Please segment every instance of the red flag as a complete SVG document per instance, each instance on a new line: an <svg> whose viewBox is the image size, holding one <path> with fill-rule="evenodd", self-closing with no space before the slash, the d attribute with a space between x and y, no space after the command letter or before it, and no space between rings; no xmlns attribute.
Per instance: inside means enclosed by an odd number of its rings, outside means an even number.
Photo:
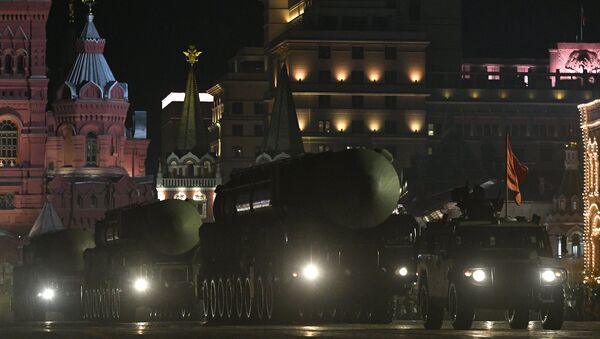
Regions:
<svg viewBox="0 0 600 339"><path fill-rule="evenodd" d="M521 183L528 171L528 168L520 162L513 152L511 148L510 143L507 137L506 164L506 176L507 188L515 193L514 198L516 204L520 206L521 200L521 195L519 185Z"/></svg>

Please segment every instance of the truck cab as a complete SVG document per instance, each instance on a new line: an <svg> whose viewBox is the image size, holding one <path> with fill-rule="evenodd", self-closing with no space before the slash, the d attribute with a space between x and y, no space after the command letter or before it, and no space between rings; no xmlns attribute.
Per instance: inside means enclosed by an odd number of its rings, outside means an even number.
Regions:
<svg viewBox="0 0 600 339"><path fill-rule="evenodd" d="M529 317L529 309L539 311L544 329L560 329L563 322L564 290L563 285L566 280L566 272L553 257L547 233L544 228L533 223L501 220L490 218L491 220L471 220L464 218L453 221L442 221L429 223L419 238L417 247L418 295L421 316L427 329L440 329L446 309L454 329L470 329L477 308L496 309L505 310L510 327L514 329L522 329L528 327Z"/></svg>

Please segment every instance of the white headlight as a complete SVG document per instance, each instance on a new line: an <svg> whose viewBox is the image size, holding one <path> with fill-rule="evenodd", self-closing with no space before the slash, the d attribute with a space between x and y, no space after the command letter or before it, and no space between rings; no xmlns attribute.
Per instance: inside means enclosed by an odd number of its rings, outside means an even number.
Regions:
<svg viewBox="0 0 600 339"><path fill-rule="evenodd" d="M133 286L136 291L141 293L147 291L149 287L149 285L148 281L144 278L140 278L136 279Z"/></svg>
<svg viewBox="0 0 600 339"><path fill-rule="evenodd" d="M402 267L397 270L397 274L403 277L408 275L408 269L406 267Z"/></svg>
<svg viewBox="0 0 600 339"><path fill-rule="evenodd" d="M550 283L556 281L557 278L554 271L550 270L546 270L542 272L542 277L543 281Z"/></svg>
<svg viewBox="0 0 600 339"><path fill-rule="evenodd" d="M45 288L42 292L38 293L38 296L44 300L49 301L55 298L55 290L51 288Z"/></svg>
<svg viewBox="0 0 600 339"><path fill-rule="evenodd" d="M486 280L486 273L484 270L478 269L473 271L472 276L473 280L477 282L482 282Z"/></svg>
<svg viewBox="0 0 600 339"><path fill-rule="evenodd" d="M312 264L309 264L304 267L303 272L303 276L308 280L312 281L318 278L320 274L319 269L316 265Z"/></svg>

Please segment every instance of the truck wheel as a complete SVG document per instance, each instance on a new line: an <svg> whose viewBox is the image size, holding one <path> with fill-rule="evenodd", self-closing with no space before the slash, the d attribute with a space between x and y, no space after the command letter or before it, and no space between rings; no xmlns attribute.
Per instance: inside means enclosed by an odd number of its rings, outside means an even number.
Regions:
<svg viewBox="0 0 600 339"><path fill-rule="evenodd" d="M228 277L226 280L225 287L225 306L226 318L228 319L232 319L233 311L233 307L234 289L232 281L232 279Z"/></svg>
<svg viewBox="0 0 600 339"><path fill-rule="evenodd" d="M506 315L509 325L511 329L526 329L528 325L529 319L529 310L525 308L518 308L516 309L511 309L507 310Z"/></svg>
<svg viewBox="0 0 600 339"><path fill-rule="evenodd" d="M440 329L442 325L443 319L443 307L442 303L436 301L429 296L428 288L426 284L421 284L419 291L419 311L424 324L425 329Z"/></svg>
<svg viewBox="0 0 600 339"><path fill-rule="evenodd" d="M274 318L275 295L272 276L268 275L265 281L265 319L268 321L272 321Z"/></svg>
<svg viewBox="0 0 600 339"><path fill-rule="evenodd" d="M564 309L562 303L556 303L541 310L543 311L540 314L542 322L543 329L548 330L561 330L564 319Z"/></svg>
<svg viewBox="0 0 600 339"><path fill-rule="evenodd" d="M264 282L261 274L257 278L255 294L256 316L259 321L260 321L264 320L265 314L265 289Z"/></svg>
<svg viewBox="0 0 600 339"><path fill-rule="evenodd" d="M474 316L474 307L469 303L466 300L463 296L459 294L457 290L456 285L452 283L450 286L448 296L448 307L450 318L452 321L453 328L459 330L467 330L471 328Z"/></svg>
<svg viewBox="0 0 600 339"><path fill-rule="evenodd" d="M249 277L245 277L244 284L243 294L244 302L244 320L250 320L252 316L253 300L252 286Z"/></svg>
<svg viewBox="0 0 600 339"><path fill-rule="evenodd" d="M216 318L217 314L217 290L216 283L214 279L211 279L210 284L209 292L210 302L210 319L213 320Z"/></svg>
<svg viewBox="0 0 600 339"><path fill-rule="evenodd" d="M244 304L243 285L241 277L237 277L234 288L234 297L235 315L237 320L241 322L244 311Z"/></svg>
<svg viewBox="0 0 600 339"><path fill-rule="evenodd" d="M222 278L218 278L217 289L217 307L218 315L217 315L219 319L224 319L225 315L225 285Z"/></svg>
<svg viewBox="0 0 600 339"><path fill-rule="evenodd" d="M205 320L208 320L210 315L210 295L209 284L207 279L204 279L202 285L202 312Z"/></svg>

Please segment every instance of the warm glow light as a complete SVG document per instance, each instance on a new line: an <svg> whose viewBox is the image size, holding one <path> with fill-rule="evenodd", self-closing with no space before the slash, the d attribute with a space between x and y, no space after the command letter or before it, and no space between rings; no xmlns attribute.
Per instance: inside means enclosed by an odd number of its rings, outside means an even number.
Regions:
<svg viewBox="0 0 600 339"><path fill-rule="evenodd" d="M307 125L307 119L305 117L299 116L298 117L298 121L299 129L302 131L304 131Z"/></svg>
<svg viewBox="0 0 600 339"><path fill-rule="evenodd" d="M303 69L296 69L294 72L294 77L297 81L301 81L305 80L306 76L306 71Z"/></svg>
<svg viewBox="0 0 600 339"><path fill-rule="evenodd" d="M565 97L565 92L563 91L555 91L554 96L556 100L563 100Z"/></svg>
<svg viewBox="0 0 600 339"><path fill-rule="evenodd" d="M335 126L338 131L342 132L346 131L349 125L349 121L347 119L343 118L337 118L335 122Z"/></svg>
<svg viewBox="0 0 600 339"><path fill-rule="evenodd" d="M502 99L506 99L508 95L507 92L508 91L500 91L500 98Z"/></svg>
<svg viewBox="0 0 600 339"><path fill-rule="evenodd" d="M474 99L478 99L480 96L480 92L477 90L472 90L471 93L471 97Z"/></svg>
<svg viewBox="0 0 600 339"><path fill-rule="evenodd" d="M409 77L411 81L411 82L416 83L420 82L422 78L423 74L423 71L420 69L411 69L409 72Z"/></svg>
<svg viewBox="0 0 600 339"><path fill-rule="evenodd" d="M376 132L380 130L381 126L381 121L380 121L376 119L373 119L368 122L369 130Z"/></svg>
<svg viewBox="0 0 600 339"><path fill-rule="evenodd" d="M450 90L445 90L443 93L443 95L445 99L449 99L452 95L452 91Z"/></svg>
<svg viewBox="0 0 600 339"><path fill-rule="evenodd" d="M341 82L345 81L346 80L348 76L348 72L345 70L338 70L336 73L336 79Z"/></svg>
<svg viewBox="0 0 600 339"><path fill-rule="evenodd" d="M425 123L425 118L424 114L420 113L407 113L406 117L406 121L407 125L410 130L411 131L417 133L421 131Z"/></svg>
<svg viewBox="0 0 600 339"><path fill-rule="evenodd" d="M371 71L369 75L369 79L373 82L375 82L379 81L380 77L380 73L377 71Z"/></svg>

